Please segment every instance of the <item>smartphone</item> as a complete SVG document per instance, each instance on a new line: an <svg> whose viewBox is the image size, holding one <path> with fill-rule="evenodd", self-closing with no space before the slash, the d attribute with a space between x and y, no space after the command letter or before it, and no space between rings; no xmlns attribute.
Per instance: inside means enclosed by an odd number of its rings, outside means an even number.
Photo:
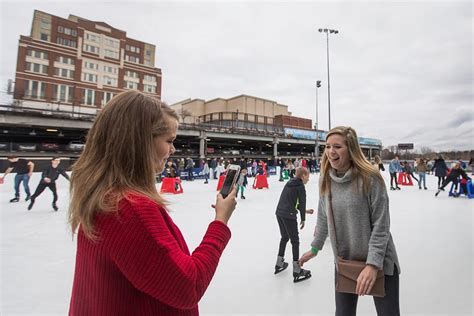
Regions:
<svg viewBox="0 0 474 316"><path fill-rule="evenodd" d="M221 189L220 192L224 198L226 198L232 190L237 180L240 173L240 169L241 169L239 165L230 164L227 169L227 173L225 178Z"/></svg>

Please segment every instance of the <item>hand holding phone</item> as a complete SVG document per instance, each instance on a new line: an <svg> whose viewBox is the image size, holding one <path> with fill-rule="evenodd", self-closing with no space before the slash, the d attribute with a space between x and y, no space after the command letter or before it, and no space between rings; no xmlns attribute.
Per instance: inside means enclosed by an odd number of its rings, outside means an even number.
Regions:
<svg viewBox="0 0 474 316"><path fill-rule="evenodd" d="M220 192L224 198L226 198L232 190L235 185L236 182L240 173L240 166L238 165L230 164L227 169L227 171L226 176L221 189Z"/></svg>

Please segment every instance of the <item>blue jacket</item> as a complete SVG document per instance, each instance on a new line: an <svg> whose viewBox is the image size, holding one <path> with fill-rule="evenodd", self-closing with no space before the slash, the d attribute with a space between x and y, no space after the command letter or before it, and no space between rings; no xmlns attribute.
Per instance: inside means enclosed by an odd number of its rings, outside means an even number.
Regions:
<svg viewBox="0 0 474 316"><path fill-rule="evenodd" d="M392 173L401 172L402 168L399 161L400 160L392 159L389 165L389 172Z"/></svg>

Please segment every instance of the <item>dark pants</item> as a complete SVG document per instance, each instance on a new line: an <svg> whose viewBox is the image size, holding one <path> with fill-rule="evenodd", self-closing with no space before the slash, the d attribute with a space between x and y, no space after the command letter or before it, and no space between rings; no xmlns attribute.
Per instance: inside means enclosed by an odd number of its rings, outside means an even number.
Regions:
<svg viewBox="0 0 474 316"><path fill-rule="evenodd" d="M53 202L51 203L55 204L58 198L57 193L56 187L56 183L46 183L42 180L41 180L36 189L34 193L31 197L32 200L35 200L45 189L47 187L52 191L53 195Z"/></svg>
<svg viewBox="0 0 474 316"><path fill-rule="evenodd" d="M444 180L439 188L442 189L443 189L451 182L453 182L453 185L454 183L456 190L458 186L458 178L451 178L449 177Z"/></svg>
<svg viewBox="0 0 474 316"><path fill-rule="evenodd" d="M186 170L188 173L187 181L188 179L188 181L193 180L193 168L187 168Z"/></svg>
<svg viewBox="0 0 474 316"><path fill-rule="evenodd" d="M385 297L382 298L378 297L373 297L377 313L378 316L400 316L399 297L399 273L395 264L394 271L394 275L392 276L385 275ZM341 293L336 292L335 296L336 306L336 316L355 316L357 308L358 296L357 294Z"/></svg>
<svg viewBox="0 0 474 316"><path fill-rule="evenodd" d="M438 178L438 187L439 189L444 182L445 182L446 177L442 176L437 176Z"/></svg>
<svg viewBox="0 0 474 316"><path fill-rule="evenodd" d="M293 261L299 261L299 241L298 228L298 224L296 219L291 219L282 217L277 215L277 219L281 235L281 238L279 247L278 256L284 257L285 251L286 246L289 240L291 240L292 247Z"/></svg>
<svg viewBox="0 0 474 316"><path fill-rule="evenodd" d="M391 187L396 188L394 187L398 187L397 178L397 173L395 172L391 172L390 174L391 178L390 181ZM393 182L395 182L395 186L393 186Z"/></svg>
<svg viewBox="0 0 474 316"><path fill-rule="evenodd" d="M31 194L30 193L28 182L29 183L30 176L27 174L16 174L14 179L14 183L15 197L18 198L19 198L20 194L19 187L20 189L20 183L23 182L23 186L26 194L28 198Z"/></svg>

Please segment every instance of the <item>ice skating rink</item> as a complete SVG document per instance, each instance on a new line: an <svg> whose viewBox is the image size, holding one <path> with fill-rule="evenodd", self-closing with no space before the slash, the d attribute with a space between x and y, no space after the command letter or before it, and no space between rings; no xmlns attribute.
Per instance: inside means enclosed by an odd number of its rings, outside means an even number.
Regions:
<svg viewBox="0 0 474 316"><path fill-rule="evenodd" d="M234 214L229 223L232 233L232 237L222 257L214 278L200 303L200 315L334 315L334 269L332 251L328 241L322 252L304 267L312 271L312 279L294 285L290 268L276 276L273 272L279 241L279 230L274 213L283 184L275 175L269 178L270 189L255 190L251 189L252 177L246 192L246 200L239 200ZM390 198L391 230L398 253L402 272L400 276L400 298L402 315L473 315L473 223L474 199L448 197L447 191L435 198L436 177L427 174L428 191L403 186L401 191L388 191ZM61 177L58 182L59 212L54 212L51 207L52 195L48 189L38 198L32 211L28 212L22 188L21 203L8 203L13 196L13 176L9 175L0 187L1 241L1 315L67 315L74 270L76 246L67 223L68 181ZM171 216L182 232L191 250L199 244L208 224L215 217L211 206L215 199L217 181L213 180L208 184L203 184L203 179L190 182L183 181L184 195L166 195L171 204ZM306 227L300 233L300 253L309 249L316 221L316 214L307 216ZM312 175L306 189L308 198L307 205L316 209L319 195L317 191L318 175ZM358 315L376 315L371 296L359 299ZM29 183L33 194L41 174L35 173ZM291 262L291 243L286 251L286 260ZM383 175L388 184L389 174L384 171Z"/></svg>

